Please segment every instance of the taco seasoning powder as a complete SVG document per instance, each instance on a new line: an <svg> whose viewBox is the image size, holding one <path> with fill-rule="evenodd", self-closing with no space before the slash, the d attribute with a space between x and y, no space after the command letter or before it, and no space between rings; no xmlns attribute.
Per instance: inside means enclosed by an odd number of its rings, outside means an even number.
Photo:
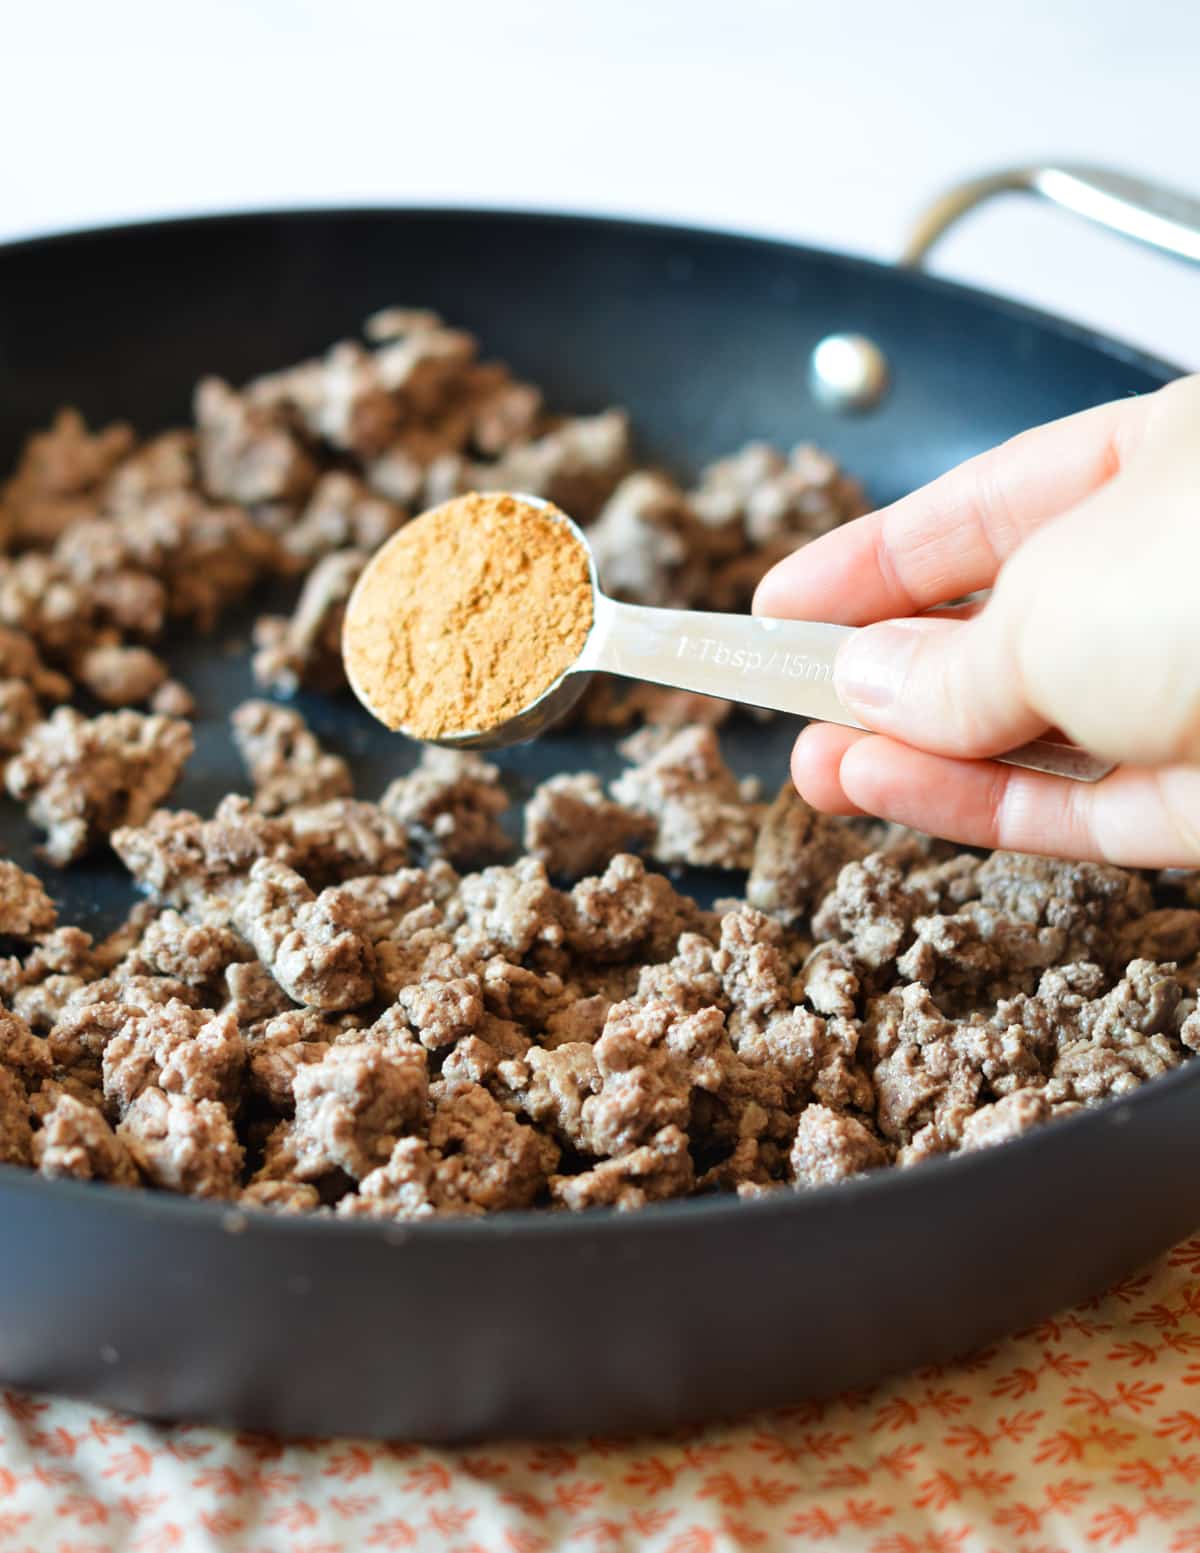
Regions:
<svg viewBox="0 0 1200 1553"><path fill-rule="evenodd" d="M593 599L587 552L556 510L540 508L511 495L471 493L452 500L418 517L393 536L367 565L348 604L343 634L343 655L350 682L384 724L426 740L491 728L533 704L577 658L593 622Z"/></svg>

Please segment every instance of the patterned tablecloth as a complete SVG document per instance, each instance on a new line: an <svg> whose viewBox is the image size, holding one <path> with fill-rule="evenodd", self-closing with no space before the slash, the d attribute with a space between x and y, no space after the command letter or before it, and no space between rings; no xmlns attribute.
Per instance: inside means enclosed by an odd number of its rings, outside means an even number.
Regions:
<svg viewBox="0 0 1200 1553"><path fill-rule="evenodd" d="M78 1403L0 1393L0 1553L353 1553L396 1550L435 1553L721 1553L792 1547L850 1553L1082 1553L1123 1547L1141 1553L1200 1553L1200 1235L1098 1299L948 1368L929 1369L884 1386L727 1425L650 1439L479 1446L454 1451L356 1440L284 1440L191 1427L160 1428Z"/></svg>

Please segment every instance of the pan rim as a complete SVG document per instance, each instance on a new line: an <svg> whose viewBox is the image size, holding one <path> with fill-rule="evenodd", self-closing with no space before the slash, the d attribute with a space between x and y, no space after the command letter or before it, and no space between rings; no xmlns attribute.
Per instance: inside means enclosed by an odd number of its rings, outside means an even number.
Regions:
<svg viewBox="0 0 1200 1553"><path fill-rule="evenodd" d="M425 202L419 204L366 202L359 204L257 206L231 210L215 210L81 226L0 241L0 261L7 252L47 250L84 242L201 228L395 217L417 220L438 217L467 221L490 220L555 227L584 227L754 249L806 257L872 273L903 277L904 283L932 293L954 296L991 309L1017 323L1034 324L1078 345L1094 349L1166 382L1188 374L1188 369L1094 327L972 284L851 251L712 224L664 221L616 213L565 210L553 207L490 205Z"/></svg>
<svg viewBox="0 0 1200 1553"><path fill-rule="evenodd" d="M519 1239L590 1232L604 1237L651 1234L668 1228L704 1235L734 1214L761 1223L796 1224L866 1198L924 1190L930 1196L934 1183L1003 1168L1012 1150L1025 1157L1059 1148L1081 1128L1120 1125L1135 1106L1140 1114L1190 1085L1200 1087L1199 1056L1174 1071L1151 1080L1130 1094L1036 1128L1000 1146L932 1158L911 1169L886 1168L848 1181L801 1192L783 1189L747 1202L730 1193L656 1203L631 1214L596 1208L578 1214L519 1209L470 1220L370 1221L273 1213L240 1205L234 1200L213 1202L150 1189L126 1191L91 1183L50 1179L18 1166L0 1164L0 1193L72 1203L88 1210L194 1226L197 1233L277 1235L291 1241L331 1233L400 1246L414 1240L483 1245L496 1236ZM363 204L260 206L110 222L0 241L0 263L6 255L205 228L389 218L506 222L521 225L608 231L803 257L874 275L885 273L918 290L971 302L1017 324L1029 324L1129 365L1165 384L1187 370L1104 332L979 287L849 251L715 225L652 220L627 215L533 207L368 202Z"/></svg>

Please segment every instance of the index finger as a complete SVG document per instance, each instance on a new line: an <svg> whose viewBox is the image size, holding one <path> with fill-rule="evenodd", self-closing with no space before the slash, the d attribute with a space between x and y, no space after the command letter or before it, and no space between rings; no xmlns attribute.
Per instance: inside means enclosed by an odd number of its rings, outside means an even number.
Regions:
<svg viewBox="0 0 1200 1553"><path fill-rule="evenodd" d="M869 813L966 845L1118 864L1127 867L1196 867L1200 862L1200 833L1195 820L1200 800L1200 771L1183 765L1151 769L1122 766L1099 783L1090 784L1009 767L989 761L959 760L927 753L878 735L812 724L799 736L793 756L793 775L804 798L832 813Z"/></svg>
<svg viewBox="0 0 1200 1553"><path fill-rule="evenodd" d="M1147 398L1112 402L1032 430L962 464L902 500L822 536L778 563L760 582L752 605L755 614L856 625L916 614L991 585L1002 563L1034 529L1078 503L1117 473L1132 454L1145 422Z"/></svg>

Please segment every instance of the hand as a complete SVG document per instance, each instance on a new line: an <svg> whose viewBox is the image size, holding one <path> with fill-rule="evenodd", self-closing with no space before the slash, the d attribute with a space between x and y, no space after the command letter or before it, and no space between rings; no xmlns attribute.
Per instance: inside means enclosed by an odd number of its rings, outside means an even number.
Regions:
<svg viewBox="0 0 1200 1553"><path fill-rule="evenodd" d="M753 603L756 614L869 626L841 648L834 671L839 698L872 733L814 723L800 733L791 762L794 783L810 804L830 812L878 814L963 843L1144 866L1200 866L1200 375L1140 398L1111 403L1031 431L961 466L905 499L832 532L780 562L761 582ZM1056 727L1090 751L1124 763L1100 784L1089 785L1006 767L985 759ZM971 618L937 618L924 612L987 587L991 597Z"/></svg>

